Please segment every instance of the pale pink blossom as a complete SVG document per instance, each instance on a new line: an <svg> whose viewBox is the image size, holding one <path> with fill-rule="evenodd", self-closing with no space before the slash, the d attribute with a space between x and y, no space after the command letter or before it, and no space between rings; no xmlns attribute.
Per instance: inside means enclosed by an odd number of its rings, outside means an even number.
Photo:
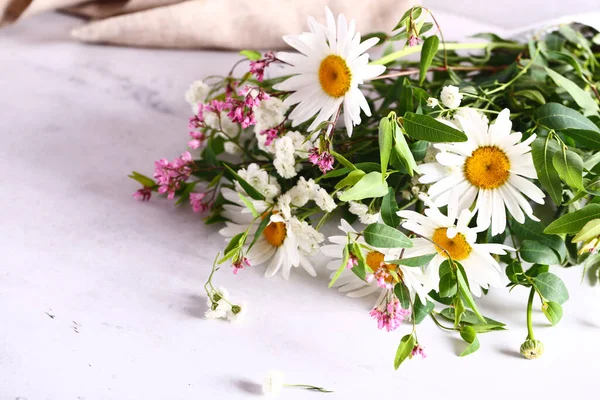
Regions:
<svg viewBox="0 0 600 400"><path fill-rule="evenodd" d="M250 267L251 265L250 261L245 257L241 257L232 263L233 271L233 272L235 276L238 272L246 267Z"/></svg>
<svg viewBox="0 0 600 400"><path fill-rule="evenodd" d="M377 320L379 329L385 329L389 332L394 330L400 326L404 319L410 315L410 311L401 307L399 300L395 297L394 297L386 303L383 307L381 305L375 308L370 312L370 316Z"/></svg>
<svg viewBox="0 0 600 400"><path fill-rule="evenodd" d="M254 112L254 108L259 105L261 101L271 98L262 89L246 86L238 92L239 96L243 97L243 100L228 97L226 101L226 107L229 111L228 116L232 122L239 123L242 127L244 129L256 124L256 118Z"/></svg>
<svg viewBox="0 0 600 400"><path fill-rule="evenodd" d="M192 149L196 149L200 147L205 141L206 137L203 132L194 131L190 131L189 133L192 138L193 139L188 142L188 147Z"/></svg>
<svg viewBox="0 0 600 400"><path fill-rule="evenodd" d="M264 74L265 70L272 62L276 61L276 58L273 52L270 51L264 54L264 58L254 61L250 61L250 71L256 78L260 82L262 82L264 78Z"/></svg>
<svg viewBox="0 0 600 400"><path fill-rule="evenodd" d="M152 192L152 188L146 186L142 188L133 193L132 197L139 201L149 201L151 197Z"/></svg>
<svg viewBox="0 0 600 400"><path fill-rule="evenodd" d="M206 193L191 193L189 197L189 201L191 205L194 212L197 213L202 213L206 211L210 208L210 204L206 202L203 202L204 197L205 199Z"/></svg>
<svg viewBox="0 0 600 400"><path fill-rule="evenodd" d="M265 145L266 146L270 146L273 141L279 137L279 130L276 128L271 128L261 132L260 134L266 136Z"/></svg>
<svg viewBox="0 0 600 400"><path fill-rule="evenodd" d="M352 254L350 254L346 267L347 269L351 269L357 266L358 266L358 259Z"/></svg>
<svg viewBox="0 0 600 400"><path fill-rule="evenodd" d="M423 347L421 347L418 343L413 349L411 353L411 358L417 356L415 355L420 355L422 359L426 358L427 356L425 352L424 351Z"/></svg>
<svg viewBox="0 0 600 400"><path fill-rule="evenodd" d="M310 149L308 158L311 163L318 166L321 171L325 173L333 168L334 159L332 155L327 151L320 152L317 147Z"/></svg>
<svg viewBox="0 0 600 400"><path fill-rule="evenodd" d="M408 46L411 47L418 45L419 42L419 38L413 35L411 35L408 40Z"/></svg>

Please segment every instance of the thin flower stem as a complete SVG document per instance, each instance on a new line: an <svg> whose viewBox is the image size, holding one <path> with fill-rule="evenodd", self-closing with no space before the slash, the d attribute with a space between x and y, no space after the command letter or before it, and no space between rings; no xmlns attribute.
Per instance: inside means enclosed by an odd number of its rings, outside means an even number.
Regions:
<svg viewBox="0 0 600 400"><path fill-rule="evenodd" d="M535 340L533 331L532 320L532 312L533 300L536 292L534 287L532 287L530 293L527 306L527 324L528 334L527 339L531 340Z"/></svg>
<svg viewBox="0 0 600 400"><path fill-rule="evenodd" d="M448 327L447 327L441 324L434 315L435 314L440 314L438 313L434 311L433 310L430 314L430 315L434 322L439 328L450 331L454 331L456 329Z"/></svg>
<svg viewBox="0 0 600 400"><path fill-rule="evenodd" d="M328 390L322 387L312 386L314 385L296 384L284 384L285 387L298 387L303 388L309 390L317 391L325 393L330 393L334 392L332 390Z"/></svg>
<svg viewBox="0 0 600 400"><path fill-rule="evenodd" d="M448 70L463 71L496 71L501 70L507 68L507 66L455 66L453 67L434 67L429 69L429 71L444 71ZM397 72L378 76L369 80L377 80L390 78L403 76L407 76L420 73L420 70L417 68L412 68Z"/></svg>
<svg viewBox="0 0 600 400"><path fill-rule="evenodd" d="M528 64L524 66L522 70L509 81L501 85L495 89L485 93L488 95L503 91L515 82L523 75L524 75L533 64L539 54L540 50L539 48L538 48Z"/></svg>

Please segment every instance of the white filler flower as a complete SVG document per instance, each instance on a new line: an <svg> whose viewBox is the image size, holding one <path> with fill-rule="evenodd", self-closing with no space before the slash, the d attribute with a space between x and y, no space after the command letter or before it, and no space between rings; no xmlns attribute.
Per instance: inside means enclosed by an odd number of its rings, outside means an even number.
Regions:
<svg viewBox="0 0 600 400"><path fill-rule="evenodd" d="M364 53L380 40L376 38L371 38L361 43L360 33L356 32L354 19L349 24L343 15L339 15L337 25L331 11L327 7L326 12L327 26L324 26L311 17L307 18L310 31L297 35L285 35L283 40L302 54L282 52L278 52L277 57L290 65L285 67L283 74L295 75L281 83L274 86L277 90L294 92L283 101L286 106L297 105L289 116L295 127L317 115L307 130L312 131L321 123L335 116L339 107L343 105L345 126L350 137L354 125L361 123L360 110L370 117L371 112L365 97L357 86L364 81L378 76L385 70L384 66L368 64L369 55Z"/></svg>
<svg viewBox="0 0 600 400"><path fill-rule="evenodd" d="M455 86L449 85L451 86L446 86L441 90L440 98L443 104L447 107L451 109L457 108L460 106L463 95L459 93L459 88Z"/></svg>
<svg viewBox="0 0 600 400"><path fill-rule="evenodd" d="M210 90L210 87L202 81L198 79L198 81L193 82L186 92L185 97L186 101L190 104L194 113L198 113L198 104L204 102Z"/></svg>
<svg viewBox="0 0 600 400"><path fill-rule="evenodd" d="M434 145L441 152L436 155L437 162L420 165L423 174L419 181L426 184L435 183L428 189L428 194L438 207L448 205L449 214L456 214L463 209L470 208L476 199L477 225L484 230L491 225L492 236L505 231L506 225L506 215L506 208L518 223L525 222L525 214L530 218L537 221L531 206L524 195L538 204L543 204L545 195L535 184L525 178L537 179L537 175L533 163L530 144L535 138L535 134L521 143L522 134L518 132L511 133L512 124L509 118L509 110L505 109L498 116L495 122L489 126L477 111L472 109L465 109L460 115L456 115L457 122L469 139L465 142Z"/></svg>
<svg viewBox="0 0 600 400"><path fill-rule="evenodd" d="M500 266L491 254L505 254L505 250L514 250L507 246L499 244L476 244L477 232L482 229L468 227L472 215L469 210L463 210L456 223L455 215L445 216L432 204L428 202L430 208L424 210L425 215L406 210L397 212L399 216L408 220L402 223L402 227L421 236L413 239L413 247L405 250L404 256L408 258L426 255L436 254L425 268L427 290L438 290L440 265L447 259L449 254L452 259L460 263L466 272L470 288L474 295L481 296L481 287L488 289L490 285L501 286L500 271Z"/></svg>

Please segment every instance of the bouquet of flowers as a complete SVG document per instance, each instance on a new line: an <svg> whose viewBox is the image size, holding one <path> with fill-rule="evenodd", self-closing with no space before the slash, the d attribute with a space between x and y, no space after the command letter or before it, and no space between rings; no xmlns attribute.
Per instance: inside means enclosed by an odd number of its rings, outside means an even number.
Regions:
<svg viewBox="0 0 600 400"><path fill-rule="evenodd" d="M286 280L300 268L315 277L314 254L329 256L330 285L353 297L380 294L370 314L380 330L395 331L407 320L412 328L400 341L394 364L397 369L404 360L425 354L416 329L427 315L442 329L456 331L466 343L462 357L478 350L478 335L506 328L504 324L483 315L475 300L508 279L508 289L523 285L530 293L526 308L528 333L520 353L530 359L541 356L544 345L533 336L532 303L538 297L550 325L561 321L563 304L569 297L566 286L549 266L597 268L600 233L600 130L598 79L600 75L600 34L590 27L576 24L557 26L538 32L526 43L504 39L493 34L479 34L475 43L448 43L430 10L416 6L405 12L391 34L375 33L362 37L354 23L327 10L325 25L309 17L309 32L282 38L298 53L241 51L243 58L226 76L214 76L193 83L185 97L193 107L188 148L178 159L156 161L153 179L133 171L131 177L143 185L133 196L148 201L154 191L206 215L205 224L225 224L220 232L228 241L217 257L205 287L208 298L207 318L238 319L246 309L213 285L214 273L225 265L242 279L245 268L264 268L267 278L280 274ZM320 230L328 222L339 226L339 232L327 238ZM370 62L366 50L382 45L382 57ZM243 66L241 77L234 73Z"/></svg>

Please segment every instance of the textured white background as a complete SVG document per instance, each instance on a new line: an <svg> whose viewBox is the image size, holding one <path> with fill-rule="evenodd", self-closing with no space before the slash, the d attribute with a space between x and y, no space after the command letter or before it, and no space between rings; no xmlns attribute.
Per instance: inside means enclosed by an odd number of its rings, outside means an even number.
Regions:
<svg viewBox="0 0 600 400"><path fill-rule="evenodd" d="M480 302L484 314L508 323L509 331L480 336L482 350L464 359L456 356L465 345L454 335L438 330L429 319L419 328L419 338L430 356L426 360L414 359L394 373L392 366L396 346L408 325L394 333L379 332L367 313L374 299L349 299L326 288L327 278L323 272L316 280L296 270L289 283L280 278L262 279L262 267L251 268L235 277L229 272L216 275L216 283L228 287L235 298L250 304L246 322L239 324L204 320L205 299L202 287L214 255L224 243L213 228L203 227L200 217L158 198L142 204L130 198L137 185L126 177L132 168L151 175L154 160L164 156L171 158L181 153L187 136L188 107L181 96L191 80L226 71L238 57L232 53L147 50L80 45L69 41L66 33L76 20L52 14L36 17L0 32L0 261L0 399L247 399L255 396L266 370L276 368L285 372L290 383L312 383L336 390L333 395L286 389L281 398L292 399L408 398L457 397L522 398L527 394L550 398L562 396L591 398L597 391L600 288L580 283L581 269L557 270L570 287L571 299L565 305L565 317L558 327L550 328L539 310L534 314L537 337L546 344L546 352L540 360L526 362L517 352L525 337L526 290L494 290ZM450 40L497 25L507 28L572 11L556 2L528 1L544 5L539 14L495 6L498 11L491 14L481 3L470 0L454 11L470 11L479 23L443 14L439 17ZM433 0L447 12L450 6Z"/></svg>

